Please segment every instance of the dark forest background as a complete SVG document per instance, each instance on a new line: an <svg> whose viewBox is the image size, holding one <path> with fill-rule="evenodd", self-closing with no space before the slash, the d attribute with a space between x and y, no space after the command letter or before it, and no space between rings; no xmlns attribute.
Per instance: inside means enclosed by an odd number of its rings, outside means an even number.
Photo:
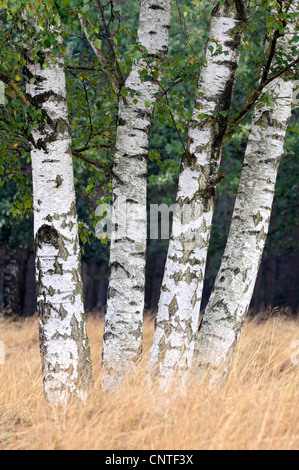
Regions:
<svg viewBox="0 0 299 470"><path fill-rule="evenodd" d="M179 0L173 5L169 59L165 67L165 85L178 77L184 78L168 95L168 102L157 106L152 134L148 181L148 204L173 204L175 200L180 161L183 151L180 138L185 138L186 129L194 101L196 85L202 59L211 10L211 1ZM285 147L286 152L295 152L281 162L269 234L251 305L251 314L276 307L283 309L285 313L297 314L299 309L299 174L298 141L299 115L298 108L293 114ZM29 151L25 160L23 151L18 175L9 177L7 168L3 170L0 182L0 300L1 312L8 315L15 314L27 317L35 314L35 280L31 177ZM92 51L80 32L70 30L67 39L66 67L70 118L75 147L82 147L91 129L97 129L112 146L115 139L117 105L106 79L99 69ZM75 179L82 246L82 269L86 312L104 313L105 309L108 276L109 244L94 237L94 228L97 221L94 215L97 205L101 202L108 202L111 195L111 185L104 172L74 158ZM218 269L228 233L250 124L249 115L233 138L225 147L221 169L226 175L219 187L206 275L203 308L206 304ZM234 99L233 110L244 103L246 84L255 75L258 56L263 47L264 20L257 18L248 35L249 50L243 54ZM149 240L147 254L146 310L153 312L157 309L168 244L167 240ZM122 9L121 20L124 27L123 37L120 28L117 34L118 51L125 72L129 70L131 57L127 33L134 37L138 16L138 2L123 1L117 2ZM108 148L92 155L110 163L114 152ZM16 153L20 147L26 149L21 137L14 136L11 145ZM4 151L7 136L0 133L0 145ZM167 112L167 105L171 107L176 127ZM0 115L11 112L0 105ZM108 8L106 14L108 20L110 12Z"/></svg>

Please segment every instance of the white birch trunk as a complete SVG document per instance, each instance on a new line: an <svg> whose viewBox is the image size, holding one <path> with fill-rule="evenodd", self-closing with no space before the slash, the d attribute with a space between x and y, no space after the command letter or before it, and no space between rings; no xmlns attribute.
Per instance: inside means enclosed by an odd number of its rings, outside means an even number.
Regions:
<svg viewBox="0 0 299 470"><path fill-rule="evenodd" d="M238 342L244 320L250 304L257 276L268 231L278 169L282 154L287 127L291 116L291 109L293 81L284 81L284 77L279 77L264 89L272 97L270 106L258 102L255 106L240 182L227 243L215 284L200 327L197 338L193 364L194 370L201 377L209 368L211 373L211 381L224 379L228 371L229 364L233 356L233 352ZM288 48L288 42L292 37L291 33L285 35L284 39L279 39L279 43L287 52ZM290 29L294 30L291 24Z"/></svg>
<svg viewBox="0 0 299 470"><path fill-rule="evenodd" d="M91 366L84 314L77 218L74 185L70 131L69 130L65 76L62 56L52 58L50 51L44 51L38 54L41 60L37 63L28 59L27 72L28 78L34 77L36 81L27 85L27 93L32 104L43 112L43 118L38 121L38 128L32 131L33 142L31 151L34 205L34 230L36 253L37 303L40 322L40 343L45 395L50 404L65 404L71 394L79 396L82 400L86 400L88 384L91 378ZM43 68L43 64L48 64L48 68Z"/></svg>
<svg viewBox="0 0 299 470"><path fill-rule="evenodd" d="M246 18L244 1L226 1L224 6L215 1L211 21L208 46L217 44L222 47L222 54L213 57L208 47L206 53L207 66L202 70L198 86L198 95L188 133L188 146L182 162L177 195L177 206L180 210L174 217L172 235L170 241L161 294L150 360L150 368L153 368L154 375L160 374L166 387L173 372L181 370L180 376L190 368L199 316L206 262L216 195L214 184L218 174L222 150L222 143L227 124L235 84L240 53L237 48L240 44ZM213 117L201 119L202 114L208 114ZM227 112L227 116L222 116L220 112ZM210 113L216 113L215 117Z"/></svg>
<svg viewBox="0 0 299 470"><path fill-rule="evenodd" d="M146 246L147 234L147 212L146 208L147 186L147 165L151 126L153 117L155 96L160 90L159 83L153 77L151 81L142 82L139 72L146 68L150 76L152 73L146 61L143 57L139 62L135 62L125 84L128 95L120 98L119 107L115 157L113 168L113 200L110 269L107 310L105 321L103 353L103 363L105 367L103 382L103 388L110 388L117 384L140 357L142 344L144 303ZM138 37L142 46L146 48L149 59L155 59L151 66L159 69L159 78L161 78L162 62L168 52L171 0L142 0L139 20ZM138 99L137 105L132 101ZM136 95L132 99L131 92Z"/></svg>

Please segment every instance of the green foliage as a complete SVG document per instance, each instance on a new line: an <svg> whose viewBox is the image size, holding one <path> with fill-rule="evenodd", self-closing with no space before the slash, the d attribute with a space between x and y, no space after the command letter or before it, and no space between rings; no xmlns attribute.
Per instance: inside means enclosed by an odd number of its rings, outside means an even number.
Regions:
<svg viewBox="0 0 299 470"><path fill-rule="evenodd" d="M97 1L90 0L53 0L46 2L39 0L2 0L0 8L0 73L14 83L16 91L6 84L6 105L0 107L0 150L1 232L14 224L20 231L19 220L30 222L32 211L32 191L30 165L30 130L43 118L41 111L24 103L21 93L25 94L26 81L35 79L24 74L23 67L26 62L24 43L30 45L32 59L39 61L44 48L50 49L55 61L63 53L67 80L67 93L73 149L107 166L112 166L116 134L118 98L83 33L78 14L87 26L88 34L110 57L115 67L117 62L124 78L128 75L134 60L140 61L143 57L151 68L151 75L158 77L153 61L138 42L137 33L139 2L123 0L107 3L103 11L110 39L106 38ZM172 204L175 200L176 186L187 128L192 113L200 68L205 65L205 47L212 6L209 0L176 0L173 4L170 37L169 54L165 62L163 78L160 84L161 92L157 97L149 158L148 202ZM279 2L257 0L249 2L247 30L240 48L241 60L230 119L237 116L254 92L267 62L265 51L265 37L270 42L276 32L282 33L294 16L291 12L271 14L271 7L279 7ZM94 229L98 221L94 214L98 204L111 202L111 177L104 171L74 156L75 182L78 197L79 229L86 259L108 256L108 249L94 237ZM210 252L219 258L219 250L225 242L233 199L236 192L251 119L250 109L235 128L234 133L224 150L222 170L227 176L219 186L219 197ZM298 162L295 157L283 162L278 180L275 210L279 219L278 224L281 244L294 243L297 211L285 212L298 188ZM296 58L299 36L295 35L292 41L294 58L278 50L268 72L269 77ZM293 121L286 144L286 151L296 151L298 111ZM148 243L151 254L167 248L167 241ZM215 55L222 52L216 37L209 46ZM282 237L289 219L294 230L289 230L288 241ZM148 68L140 71L142 80L149 81ZM119 94L125 96L130 92L123 87ZM269 101L269 96L263 93L262 100ZM139 96L132 96L136 103ZM294 74L294 67L288 74Z"/></svg>

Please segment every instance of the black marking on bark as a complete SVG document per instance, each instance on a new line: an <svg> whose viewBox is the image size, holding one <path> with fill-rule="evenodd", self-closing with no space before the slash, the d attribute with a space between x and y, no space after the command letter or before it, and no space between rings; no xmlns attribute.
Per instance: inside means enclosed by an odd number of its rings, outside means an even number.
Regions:
<svg viewBox="0 0 299 470"><path fill-rule="evenodd" d="M60 315L62 320L63 320L67 317L68 313L66 309L64 308L62 304L61 303L59 310Z"/></svg>
<svg viewBox="0 0 299 470"><path fill-rule="evenodd" d="M128 237L121 237L123 238L115 239L114 242L116 244L129 242L130 243L136 243L136 240L131 239Z"/></svg>
<svg viewBox="0 0 299 470"><path fill-rule="evenodd" d="M169 314L169 318L171 319L176 313L178 309L178 305L176 296L175 294L169 306L168 310Z"/></svg>
<svg viewBox="0 0 299 470"><path fill-rule="evenodd" d="M191 302L191 303L193 310L195 306L197 301L197 287L192 297Z"/></svg>
<svg viewBox="0 0 299 470"><path fill-rule="evenodd" d="M139 201L137 201L133 199L126 199L126 202L132 204L139 204Z"/></svg>
<svg viewBox="0 0 299 470"><path fill-rule="evenodd" d="M148 9L157 10L165 11L165 8L161 6L157 5L159 4L155 4L148 7L150 8Z"/></svg>
<svg viewBox="0 0 299 470"><path fill-rule="evenodd" d="M62 103L60 102L66 103L66 99L63 95L59 95L52 90L48 90L34 96L31 96L31 101L34 106L34 107L39 108L46 102L51 98L53 99L51 100L57 103ZM50 117L50 121L52 121Z"/></svg>
<svg viewBox="0 0 299 470"><path fill-rule="evenodd" d="M120 126L125 126L127 123L127 121L120 117L119 116L117 125Z"/></svg>
<svg viewBox="0 0 299 470"><path fill-rule="evenodd" d="M151 126L149 125L144 128L141 128L133 127L133 130L137 131L142 132L148 135L150 131Z"/></svg>
<svg viewBox="0 0 299 470"><path fill-rule="evenodd" d="M87 390L93 381L92 372L91 360L90 355L90 349L88 345L88 340L85 327L85 322L83 321L78 322L74 314L71 321L71 336L74 340L77 346L78 352L78 361L77 368L78 376L76 382L76 386L81 390Z"/></svg>
<svg viewBox="0 0 299 470"><path fill-rule="evenodd" d="M141 286L133 286L133 289L138 291L142 293L144 292L145 288L142 284Z"/></svg>
<svg viewBox="0 0 299 470"><path fill-rule="evenodd" d="M55 272L54 270L55 274L63 275L63 271L62 264L58 263L58 260L56 259L54 264Z"/></svg>
<svg viewBox="0 0 299 470"><path fill-rule="evenodd" d="M248 290L250 285L248 284L247 284L243 292L245 294Z"/></svg>
<svg viewBox="0 0 299 470"><path fill-rule="evenodd" d="M125 273L127 276L128 277L132 276L130 274L125 268L122 264L117 261L110 263L110 271L113 270L113 269L117 271L117 270L122 269Z"/></svg>
<svg viewBox="0 0 299 470"><path fill-rule="evenodd" d="M232 71L236 71L238 68L238 64L235 60L223 59L222 60L218 60L216 63L221 66L226 66L230 69L231 73ZM232 42L234 43L233 40ZM212 100L213 102L213 99Z"/></svg>
<svg viewBox="0 0 299 470"><path fill-rule="evenodd" d="M258 213L253 215L253 217L254 225L257 226L263 219L259 210Z"/></svg>
<svg viewBox="0 0 299 470"><path fill-rule="evenodd" d="M60 175L57 175L55 182L56 182L56 186L58 189L61 185L62 187L63 180Z"/></svg>
<svg viewBox="0 0 299 470"><path fill-rule="evenodd" d="M59 249L59 235L57 231L54 227L45 224L41 226L36 235L35 244L36 248L42 248L43 244L53 245L56 249Z"/></svg>
<svg viewBox="0 0 299 470"><path fill-rule="evenodd" d="M139 109L135 112L137 118L144 119L150 121L152 116L152 112L151 111L147 111Z"/></svg>
<svg viewBox="0 0 299 470"><path fill-rule="evenodd" d="M109 298L107 299L114 298L117 294L119 292L115 289L111 287L109 287L108 292L107 298Z"/></svg>

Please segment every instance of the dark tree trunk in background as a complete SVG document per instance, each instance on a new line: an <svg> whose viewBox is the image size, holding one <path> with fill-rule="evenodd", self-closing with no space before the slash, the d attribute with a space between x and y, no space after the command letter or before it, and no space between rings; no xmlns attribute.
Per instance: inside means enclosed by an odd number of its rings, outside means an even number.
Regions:
<svg viewBox="0 0 299 470"><path fill-rule="evenodd" d="M97 270L97 274L98 278L96 296L97 294L97 302L96 306L97 310L101 311L105 308L107 301L107 297L108 275L108 270L106 265L105 264L101 264L98 268Z"/></svg>
<svg viewBox="0 0 299 470"><path fill-rule="evenodd" d="M86 312L87 312L91 311L94 306L94 302L93 298L94 294L94 288L95 276L97 264L95 262L89 265L88 264L87 277L87 284L86 289L85 306Z"/></svg>
<svg viewBox="0 0 299 470"><path fill-rule="evenodd" d="M155 260L154 273L152 281L151 292L151 294L149 306L151 311L157 310L159 301L160 293L163 277L163 268L165 263L165 259L161 253L159 253Z"/></svg>
<svg viewBox="0 0 299 470"><path fill-rule="evenodd" d="M250 307L250 309L254 315L258 313L260 309L261 303L261 292L263 281L263 264L265 263L261 263L258 274L256 282L252 299Z"/></svg>
<svg viewBox="0 0 299 470"><path fill-rule="evenodd" d="M87 311L86 305L87 291L87 285L88 281L87 277L88 269L88 265L85 261L83 262L82 263L82 275L83 289L84 307L85 311Z"/></svg>
<svg viewBox="0 0 299 470"><path fill-rule="evenodd" d="M82 267L84 290L84 299L85 309L87 313L94 310L101 311L105 308L107 301L108 270L108 264L104 262L100 263L94 262L90 264L83 262Z"/></svg>
<svg viewBox="0 0 299 470"><path fill-rule="evenodd" d="M26 317L33 316L36 311L36 301L35 278L35 263L34 256L31 256L27 262L26 271L25 294L23 313L23 316Z"/></svg>
<svg viewBox="0 0 299 470"><path fill-rule="evenodd" d="M13 315L21 315L20 291L19 288L19 266L16 260L15 253L11 253L5 257L4 269L3 290L3 299L4 315L8 316Z"/></svg>
<svg viewBox="0 0 299 470"><path fill-rule="evenodd" d="M287 271L287 306L291 308L293 314L297 313L298 308L299 292L299 252L293 253L295 252L290 252L288 256Z"/></svg>
<svg viewBox="0 0 299 470"><path fill-rule="evenodd" d="M271 255L271 252L270 252L266 261L265 280L265 286L264 303L266 307L273 307L275 306L273 302L274 302L275 289L276 271L276 257Z"/></svg>

